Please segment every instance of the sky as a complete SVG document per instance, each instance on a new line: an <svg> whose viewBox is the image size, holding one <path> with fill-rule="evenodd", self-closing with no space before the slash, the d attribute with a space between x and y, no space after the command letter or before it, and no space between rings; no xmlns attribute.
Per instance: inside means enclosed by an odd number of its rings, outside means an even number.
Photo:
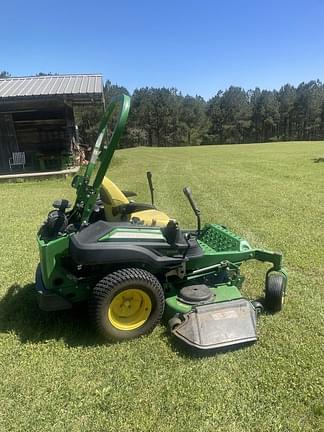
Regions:
<svg viewBox="0 0 324 432"><path fill-rule="evenodd" d="M14 0L6 1L2 0L0 10L0 70L6 70L14 76L34 75L39 72L67 73L102 73L105 80L125 86L130 92L142 87L175 87L184 94L200 95L207 99L232 85L248 89L258 87L266 89L278 89L285 83L297 84L314 79L324 80L324 0L172 0L77 1L73 0Z"/></svg>

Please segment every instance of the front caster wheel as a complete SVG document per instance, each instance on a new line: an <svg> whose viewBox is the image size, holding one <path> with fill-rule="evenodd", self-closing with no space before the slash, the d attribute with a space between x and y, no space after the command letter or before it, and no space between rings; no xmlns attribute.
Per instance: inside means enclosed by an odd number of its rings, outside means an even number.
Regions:
<svg viewBox="0 0 324 432"><path fill-rule="evenodd" d="M150 333L159 322L164 312L165 299L162 286L154 275L145 270L133 268L127 268L109 274L97 283L92 294L89 305L90 315L93 322L98 331L107 339L113 341L118 341L135 338Z"/></svg>
<svg viewBox="0 0 324 432"><path fill-rule="evenodd" d="M266 279L265 290L265 306L268 311L273 313L278 312L282 309L284 302L285 297L286 279L281 274L277 274L273 273L268 275Z"/></svg>

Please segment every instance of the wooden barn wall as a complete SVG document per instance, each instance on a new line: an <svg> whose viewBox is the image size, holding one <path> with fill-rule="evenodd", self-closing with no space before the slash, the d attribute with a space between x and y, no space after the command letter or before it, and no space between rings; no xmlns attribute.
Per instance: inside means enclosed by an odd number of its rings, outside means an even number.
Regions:
<svg viewBox="0 0 324 432"><path fill-rule="evenodd" d="M0 171L7 171L9 170L8 160L14 151L22 151L26 153L26 166L38 168L39 166L38 162L39 158L49 158L58 156L71 150L72 142L75 142L75 128L74 105L80 105L99 104L99 101L84 99L76 100L58 96L56 97L43 97L36 99L23 98L19 100L13 100L0 101Z"/></svg>
<svg viewBox="0 0 324 432"><path fill-rule="evenodd" d="M13 118L19 147L22 151L28 152L49 153L57 153L67 149L69 146L69 134L66 127L65 111L64 107L59 109L43 109L28 113L21 112L13 114Z"/></svg>
<svg viewBox="0 0 324 432"><path fill-rule="evenodd" d="M11 113L0 113L0 170L4 171L9 169L9 165L8 160L12 156L12 152L20 151L18 147L17 142L13 118Z"/></svg>
<svg viewBox="0 0 324 432"><path fill-rule="evenodd" d="M58 155L71 149L72 138L75 133L74 122L74 114L72 105L65 103L64 99L54 100L19 101L4 104L0 104L0 170L3 171L9 170L8 161L14 151L23 151L26 155L26 165L30 166L39 165L35 162L40 155Z"/></svg>

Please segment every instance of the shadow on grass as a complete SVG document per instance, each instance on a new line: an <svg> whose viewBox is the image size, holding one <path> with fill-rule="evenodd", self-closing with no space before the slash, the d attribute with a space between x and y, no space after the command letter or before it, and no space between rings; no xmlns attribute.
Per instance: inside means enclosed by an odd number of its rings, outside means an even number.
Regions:
<svg viewBox="0 0 324 432"><path fill-rule="evenodd" d="M62 340L70 347L84 346L85 347L103 345L109 344L99 336L92 327L88 317L86 304L83 304L70 310L58 312L43 312L38 307L34 284L29 284L22 287L16 284L9 287L5 295L0 301L0 332L7 333L14 332L22 343L44 343L50 340ZM217 349L200 350L185 343L174 336L165 327L164 337L172 350L179 356L192 359L199 359L208 357L212 357L241 349L248 345Z"/></svg>
<svg viewBox="0 0 324 432"><path fill-rule="evenodd" d="M324 157L320 157L318 158L314 158L312 159L314 163L317 163L324 162Z"/></svg>
<svg viewBox="0 0 324 432"><path fill-rule="evenodd" d="M45 342L49 340L63 340L68 346L91 346L103 344L103 340L97 336L91 326L88 318L86 305L82 305L71 310L59 312L43 312L38 308L34 284L29 284L23 287L16 284L9 287L5 295L0 301L0 331L5 333L12 332L16 334L22 343L26 343L30 342L35 343Z"/></svg>

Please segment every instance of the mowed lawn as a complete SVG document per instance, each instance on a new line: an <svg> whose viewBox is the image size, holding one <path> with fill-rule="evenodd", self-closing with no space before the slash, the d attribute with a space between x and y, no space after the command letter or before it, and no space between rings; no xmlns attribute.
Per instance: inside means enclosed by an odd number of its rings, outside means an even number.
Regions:
<svg viewBox="0 0 324 432"><path fill-rule="evenodd" d="M230 353L210 356L196 356L182 350L169 336L164 325L160 325L151 335L129 342L111 345L102 343L93 333L83 309L73 312L46 314L38 310L33 284L38 255L35 239L36 231L50 209L53 200L60 197L73 198L70 180L50 180L0 185L1 244L0 255L0 431L164 431L265 431L323 431L323 297L324 275L324 163L314 163L315 158L324 157L324 142L302 142L255 145L212 146L185 148L140 148L117 151L109 176L123 188L139 191L138 201L150 201L144 172L153 171L157 206L180 221L181 227L195 227L195 218L182 192L182 187L189 184L202 211L202 221L225 224L256 246L282 251L289 274L289 290L285 310L277 315L261 316L258 325L259 341L251 347ZM244 290L247 294L258 295L262 290L267 266L251 264L243 265L247 278Z"/></svg>

